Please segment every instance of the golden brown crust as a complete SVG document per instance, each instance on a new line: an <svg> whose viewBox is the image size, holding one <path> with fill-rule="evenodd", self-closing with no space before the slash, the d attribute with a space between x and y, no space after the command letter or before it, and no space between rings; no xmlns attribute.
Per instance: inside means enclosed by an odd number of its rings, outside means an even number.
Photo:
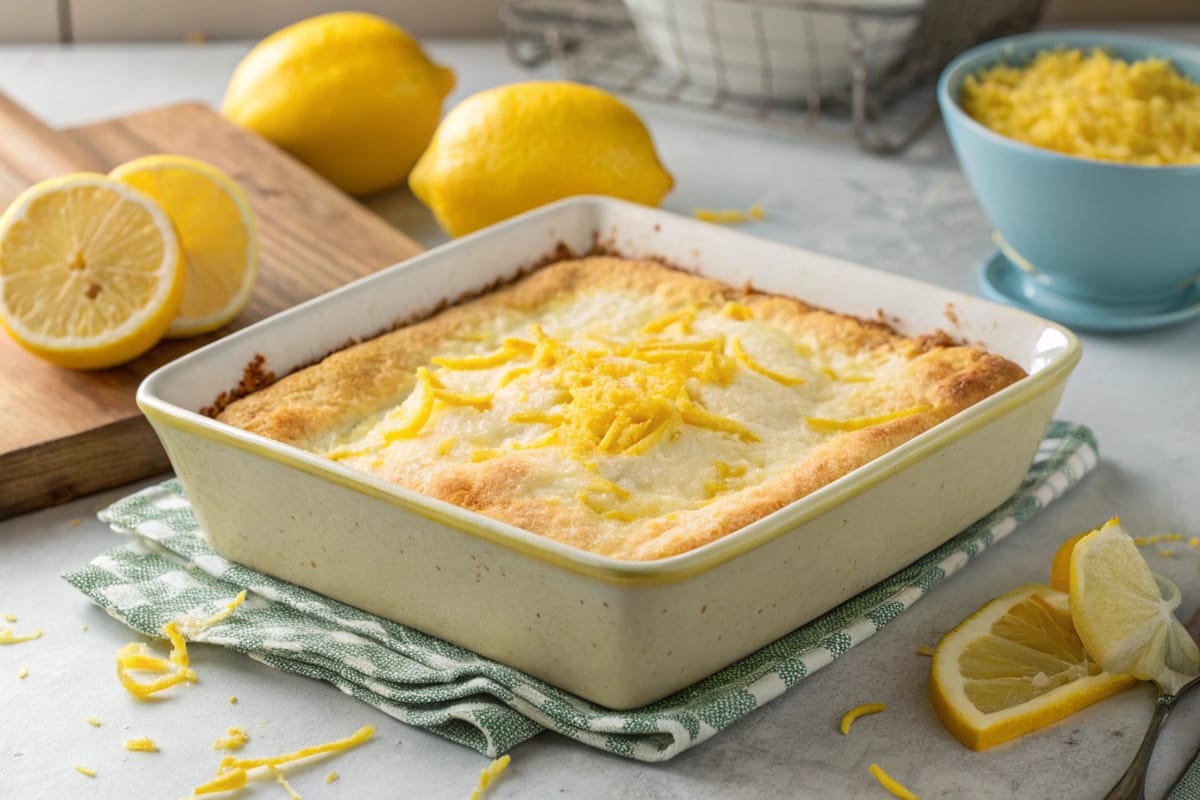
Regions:
<svg viewBox="0 0 1200 800"><path fill-rule="evenodd" d="M309 448L315 437L332 430L347 429L364 418L400 403L414 389L414 370L428 363L450 340L467 335L498 316L527 314L554 299L582 292L615 291L654 296L666 310L739 302L753 311L754 319L767 322L824 353L884 359L899 365L887 378L857 385L846 393L846 408L864 417L899 408L920 408L921 412L833 436L800 455L792 466L751 485L718 496L698 509L647 518L621 526L599 524L596 513L580 504L537 495L524 484L538 475L533 457L524 452L508 452L476 464L459 459L413 469L385 467L370 471L420 492L580 548L627 559L648 560L686 552L736 530L832 482L1024 376L1024 371L1014 363L971 347L953 344L944 334L912 338L901 336L885 325L817 309L795 299L741 290L653 263L601 256L558 262L477 299L334 354L226 407L218 417L227 423L287 443Z"/></svg>

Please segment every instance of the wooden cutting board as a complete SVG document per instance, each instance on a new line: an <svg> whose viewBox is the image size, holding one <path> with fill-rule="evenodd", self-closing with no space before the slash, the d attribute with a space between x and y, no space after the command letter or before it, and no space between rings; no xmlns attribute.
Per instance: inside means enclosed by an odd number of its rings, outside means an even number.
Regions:
<svg viewBox="0 0 1200 800"><path fill-rule="evenodd" d="M420 252L419 245L277 148L257 136L231 124L206 105L184 104L62 131L52 130L0 93L0 211L25 187L42 179L80 170L106 171L132 157L161 152L191 156L213 163L234 177L246 191L259 221L260 272L248 306L227 329L193 339L165 341L137 360L117 368L91 372L63 370L28 354L0 331L0 520L164 471L169 464L151 428L134 404L137 384L155 368L215 338Z"/></svg>

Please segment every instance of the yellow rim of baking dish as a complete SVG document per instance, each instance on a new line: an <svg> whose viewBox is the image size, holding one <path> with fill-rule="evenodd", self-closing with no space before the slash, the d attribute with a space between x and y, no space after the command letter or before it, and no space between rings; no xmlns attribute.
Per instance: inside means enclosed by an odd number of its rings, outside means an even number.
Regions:
<svg viewBox="0 0 1200 800"><path fill-rule="evenodd" d="M154 423L232 446L397 506L435 522L577 574L620 585L654 586L682 581L708 571L791 530L845 502L953 442L1042 395L1064 382L1082 355L1077 338L1063 330L1068 347L1049 364L1038 371L814 493L746 527L688 553L654 561L630 562L579 550L492 519L481 514L439 501L319 458L300 449L231 427L168 403L155 396L140 392L136 401L144 414Z"/></svg>

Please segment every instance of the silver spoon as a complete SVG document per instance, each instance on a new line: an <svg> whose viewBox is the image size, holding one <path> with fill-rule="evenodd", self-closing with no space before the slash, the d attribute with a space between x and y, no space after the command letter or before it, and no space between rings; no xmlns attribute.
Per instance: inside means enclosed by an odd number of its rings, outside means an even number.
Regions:
<svg viewBox="0 0 1200 800"><path fill-rule="evenodd" d="M1145 785L1151 756L1161 728L1171 710L1182 697L1192 690L1200 686L1200 676L1185 684L1175 694L1160 691L1154 712L1140 747L1129 767L1105 797L1105 800L1145 800ZM1186 626L1194 638L1200 641L1200 609L1189 620Z"/></svg>

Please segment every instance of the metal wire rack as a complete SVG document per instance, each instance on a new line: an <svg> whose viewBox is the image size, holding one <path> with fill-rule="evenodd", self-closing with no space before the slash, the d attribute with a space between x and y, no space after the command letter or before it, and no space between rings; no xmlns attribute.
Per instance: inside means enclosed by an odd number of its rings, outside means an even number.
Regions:
<svg viewBox="0 0 1200 800"><path fill-rule="evenodd" d="M823 131L852 136L864 150L881 154L902 153L938 115L929 82L955 54L980 41L1033 28L1044 0L686 0L516 0L502 10L509 56L517 63L532 68L552 62L566 79L593 84L626 96L720 113L790 130Z"/></svg>

